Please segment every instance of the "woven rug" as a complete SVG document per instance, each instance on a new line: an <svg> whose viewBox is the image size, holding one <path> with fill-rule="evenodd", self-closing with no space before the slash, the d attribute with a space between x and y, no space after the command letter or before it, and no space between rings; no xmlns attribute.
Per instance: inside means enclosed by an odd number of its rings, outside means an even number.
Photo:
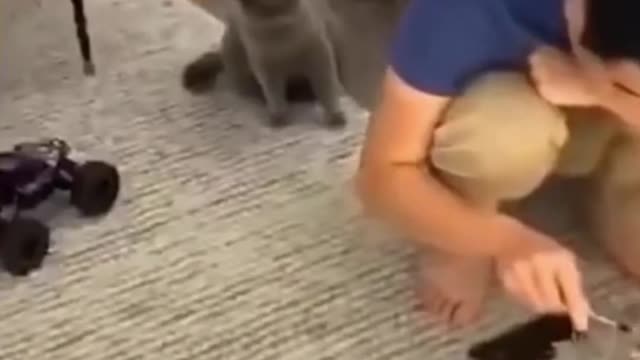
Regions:
<svg viewBox="0 0 640 360"><path fill-rule="evenodd" d="M462 359L470 344L523 318L526 314L497 298L491 302L486 318L474 328L446 332L420 313L413 290L411 252L407 244L363 221L351 196L350 184L367 120L365 112L346 99L350 122L343 132L323 128L317 109L295 108L296 124L276 132L263 126L261 109L222 88L198 97L184 91L179 82L183 66L219 40L223 26L181 0L88 0L87 8L97 67L96 78L84 78L69 3L62 1L0 0L0 145L6 149L14 143L43 136L58 136L69 141L77 157L103 159L119 165L124 185L116 208L104 218L89 221L79 218L63 197L54 199L36 214L51 226L54 246L42 269L26 279L0 275L0 360L200 360L317 360ZM614 311L627 311L640 297L595 251L587 254L590 292ZM563 209L546 210L557 223Z"/></svg>

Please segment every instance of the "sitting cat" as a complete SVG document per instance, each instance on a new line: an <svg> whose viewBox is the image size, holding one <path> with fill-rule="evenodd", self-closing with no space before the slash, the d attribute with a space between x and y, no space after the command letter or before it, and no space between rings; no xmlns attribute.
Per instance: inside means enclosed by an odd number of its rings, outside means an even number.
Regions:
<svg viewBox="0 0 640 360"><path fill-rule="evenodd" d="M201 91L210 86L223 70L227 72L234 84L242 90L261 95L265 100L271 126L278 127L289 124L288 105L287 100L309 99L309 91L313 93L323 108L327 125L331 127L343 127L347 122L339 103L341 88L334 51L325 23L315 16L311 3L315 0L229 0L225 9L224 18L227 28L222 41L222 47L219 52L208 52L187 66L183 75L183 83L185 87L195 92ZM204 7L209 3L193 0L198 5Z"/></svg>

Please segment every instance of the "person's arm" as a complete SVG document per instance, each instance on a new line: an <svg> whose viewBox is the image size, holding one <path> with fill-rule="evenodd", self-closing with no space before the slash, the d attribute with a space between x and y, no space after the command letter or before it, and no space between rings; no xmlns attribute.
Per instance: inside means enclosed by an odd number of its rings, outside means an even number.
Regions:
<svg viewBox="0 0 640 360"><path fill-rule="evenodd" d="M427 94L413 89L390 69L386 73L382 88L381 101L373 112L362 153L357 181L359 195L366 212L381 218L419 243L432 246L451 253L474 256L492 256L504 247L507 236L499 234L508 220L494 212L484 212L469 206L459 197L442 185L430 173L426 165L434 128L450 102L449 98Z"/></svg>

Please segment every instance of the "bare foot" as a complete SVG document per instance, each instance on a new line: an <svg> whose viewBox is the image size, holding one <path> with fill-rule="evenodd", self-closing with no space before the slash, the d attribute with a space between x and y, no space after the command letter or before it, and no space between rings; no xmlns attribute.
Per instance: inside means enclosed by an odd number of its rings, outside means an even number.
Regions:
<svg viewBox="0 0 640 360"><path fill-rule="evenodd" d="M450 326L465 326L478 319L488 292L492 273L492 265L490 259L468 259L439 253L426 255L421 259L420 270L421 284L420 293L426 311Z"/></svg>

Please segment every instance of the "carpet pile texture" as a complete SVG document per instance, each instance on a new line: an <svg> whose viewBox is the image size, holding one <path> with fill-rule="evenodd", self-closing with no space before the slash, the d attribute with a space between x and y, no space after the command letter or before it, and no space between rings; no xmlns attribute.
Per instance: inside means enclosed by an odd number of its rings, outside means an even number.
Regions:
<svg viewBox="0 0 640 360"><path fill-rule="evenodd" d="M118 164L123 180L122 194L113 212L101 219L89 221L79 218L61 196L37 212L52 228L54 248L41 270L24 280L0 275L0 360L127 360L140 359L185 360L210 359L231 360L384 360L463 359L469 344L524 318L525 314L498 298L491 302L487 317L474 328L446 332L420 313L413 289L412 252L405 242L364 222L351 195L350 184L367 120L366 113L345 99L350 123L342 132L324 129L317 109L295 108L296 124L276 132L264 126L261 108L223 89L196 97L183 90L179 81L183 66L220 39L224 26L182 0L86 0L97 70L96 78L84 78L69 2L65 1L0 0L0 147L7 149L17 142L50 135L68 140L78 158L98 158ZM596 251L586 251L589 290L610 311L627 314L640 299L640 294L614 271ZM551 214L558 223L563 209L538 211L535 200L532 213Z"/></svg>

